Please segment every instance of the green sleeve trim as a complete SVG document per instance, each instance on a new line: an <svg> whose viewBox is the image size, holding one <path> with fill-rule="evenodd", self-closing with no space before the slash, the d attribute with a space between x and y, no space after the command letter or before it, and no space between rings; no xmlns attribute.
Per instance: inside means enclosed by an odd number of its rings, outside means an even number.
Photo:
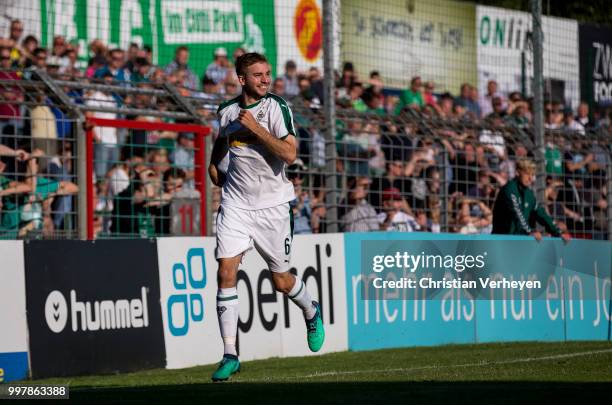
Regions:
<svg viewBox="0 0 612 405"><path fill-rule="evenodd" d="M292 116L291 111L286 101L281 97L277 95L272 93L267 94L278 103L282 113L284 123L287 130L288 134L295 135L295 131L293 125Z"/></svg>

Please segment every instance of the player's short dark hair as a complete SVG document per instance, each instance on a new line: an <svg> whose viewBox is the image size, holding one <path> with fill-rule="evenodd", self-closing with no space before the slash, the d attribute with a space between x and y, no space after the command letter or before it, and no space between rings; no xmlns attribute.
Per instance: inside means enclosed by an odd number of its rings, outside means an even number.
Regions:
<svg viewBox="0 0 612 405"><path fill-rule="evenodd" d="M238 76L245 76L247 68L252 65L256 63L265 62L263 63L268 63L267 59L264 55L254 52L246 53L239 57L236 61L236 72Z"/></svg>

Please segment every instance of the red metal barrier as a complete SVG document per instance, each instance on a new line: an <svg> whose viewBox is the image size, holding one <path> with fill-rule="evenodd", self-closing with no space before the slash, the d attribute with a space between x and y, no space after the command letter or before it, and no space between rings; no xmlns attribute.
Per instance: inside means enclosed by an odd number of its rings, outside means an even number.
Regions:
<svg viewBox="0 0 612 405"><path fill-rule="evenodd" d="M87 240L94 240L94 186L93 181L94 159L94 140L92 126L108 127L154 131L189 132L195 134L195 177L196 187L200 194L200 228L202 236L206 236L206 180L205 157L206 153L205 146L204 137L210 134L211 129L202 125L188 124L180 124L157 122L139 121L120 119L106 119L91 117L87 117L87 125L87 162L86 172L87 178Z"/></svg>

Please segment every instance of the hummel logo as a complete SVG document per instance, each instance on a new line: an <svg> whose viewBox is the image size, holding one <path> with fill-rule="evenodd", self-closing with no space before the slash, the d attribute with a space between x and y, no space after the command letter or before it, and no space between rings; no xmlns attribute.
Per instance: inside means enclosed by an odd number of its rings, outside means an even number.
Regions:
<svg viewBox="0 0 612 405"><path fill-rule="evenodd" d="M218 317L221 317L222 315L227 309L225 306L218 306L217 309Z"/></svg>

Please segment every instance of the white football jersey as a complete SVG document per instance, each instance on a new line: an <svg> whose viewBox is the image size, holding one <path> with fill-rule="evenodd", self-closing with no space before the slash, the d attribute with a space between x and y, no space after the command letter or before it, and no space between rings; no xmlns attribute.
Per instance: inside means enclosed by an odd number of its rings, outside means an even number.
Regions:
<svg viewBox="0 0 612 405"><path fill-rule="evenodd" d="M273 154L247 129L237 120L241 109L247 109L254 117L259 124L269 131L272 136L282 139L289 135L295 135L292 113L284 99L272 93L268 93L256 103L248 106L243 106L240 96L221 104L218 109L219 131L220 137L227 140L229 147L229 163L226 175L226 181L222 190L221 204L251 210L270 208L293 200L295 196L293 185L286 176L285 169L285 162Z"/></svg>

